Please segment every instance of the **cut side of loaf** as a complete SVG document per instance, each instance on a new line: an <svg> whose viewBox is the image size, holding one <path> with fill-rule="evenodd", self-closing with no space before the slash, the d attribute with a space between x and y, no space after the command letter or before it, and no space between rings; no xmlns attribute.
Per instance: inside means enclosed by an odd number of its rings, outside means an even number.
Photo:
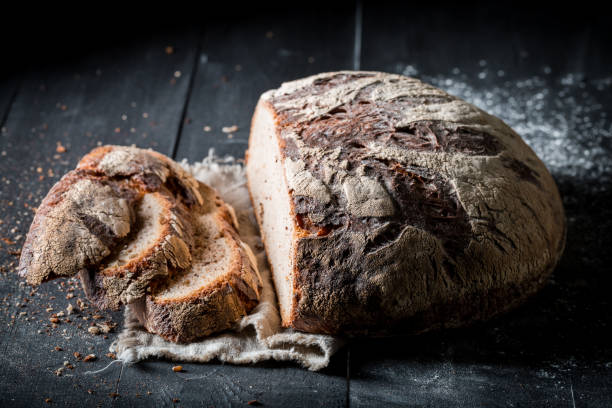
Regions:
<svg viewBox="0 0 612 408"><path fill-rule="evenodd" d="M293 274L295 255L294 245L297 228L295 217L290 202L289 190L284 172L279 140L275 128L274 114L266 106L260 103L257 108L253 118L248 154L248 184L255 215L259 224L269 263L273 272L273 280L277 295L282 320L287 326L291 319L291 312L294 293Z"/></svg>
<svg viewBox="0 0 612 408"><path fill-rule="evenodd" d="M315 333L378 333L397 331L415 333L442 327L456 327L475 321L488 319L521 303L545 284L564 250L566 224L562 203L553 179L542 162L514 131L499 119L462 100L410 77L376 72L346 71L325 73L287 83L262 95L253 116L247 159L248 186L272 271L284 326Z"/></svg>
<svg viewBox="0 0 612 408"><path fill-rule="evenodd" d="M231 209L217 197L212 189L202 192L206 202L211 203L193 217L193 243L191 267L177 272L169 280L161 281L153 287L147 297L141 321L148 330L174 342L189 342L218 331L230 328L257 304L261 289L261 281L254 257L249 247L240 240L236 232L237 228Z"/></svg>

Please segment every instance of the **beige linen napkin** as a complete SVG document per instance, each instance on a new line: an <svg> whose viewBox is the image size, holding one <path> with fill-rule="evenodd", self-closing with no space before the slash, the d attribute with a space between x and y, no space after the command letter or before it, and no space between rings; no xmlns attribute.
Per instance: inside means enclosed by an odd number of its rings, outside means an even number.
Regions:
<svg viewBox="0 0 612 408"><path fill-rule="evenodd" d="M134 304L126 307L124 329L110 348L122 362L131 363L151 358L163 358L175 361L188 362L205 362L215 359L225 362L237 364L247 364L267 360L294 361L311 370L318 370L327 366L331 356L342 346L342 340L333 336L309 334L282 328L274 289L271 280L271 273L267 263L249 197L244 168L231 157L223 159L216 158L211 151L208 157L201 162L190 164L184 160L181 164L199 180L217 189L223 200L234 207L239 220L241 237L252 249L257 259L259 269L263 282L263 289L260 302L250 315L244 317L233 330L220 333L190 344L177 344L166 341L158 336L147 332L138 321L137 315L141 310L141 305Z"/></svg>

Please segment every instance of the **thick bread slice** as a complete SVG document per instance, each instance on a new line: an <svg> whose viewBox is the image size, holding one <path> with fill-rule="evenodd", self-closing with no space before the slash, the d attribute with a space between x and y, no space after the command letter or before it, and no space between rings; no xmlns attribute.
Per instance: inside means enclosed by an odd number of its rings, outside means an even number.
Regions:
<svg viewBox="0 0 612 408"><path fill-rule="evenodd" d="M145 193L135 207L135 221L131 232L114 252L105 259L100 268L81 271L79 275L88 298L100 308L118 309L120 305L130 303L144 296L149 285L154 279L168 276L172 270L186 268L191 264L190 244L192 240L191 233L191 225L186 207L163 189L153 193Z"/></svg>
<svg viewBox="0 0 612 408"><path fill-rule="evenodd" d="M564 248L566 223L562 203L554 181L542 162L515 132L503 122L468 103L413 78L376 72L347 71L326 73L291 82L263 94L253 116L247 159L248 185L271 267L284 325L313 333L383 332L399 325L402 332L418 332L438 327L454 327L489 318L516 305L545 284Z"/></svg>
<svg viewBox="0 0 612 408"><path fill-rule="evenodd" d="M50 190L38 209L23 247L18 271L21 276L26 278L27 282L34 285L59 277L71 276L81 270L93 267L101 262L122 239L129 234L134 217L131 207L136 198L133 194L123 194L114 186L110 186L102 180L85 178L75 171L70 171Z"/></svg>
<svg viewBox="0 0 612 408"><path fill-rule="evenodd" d="M177 272L169 280L161 281L152 287L151 293L147 297L141 321L148 330L174 342L189 342L218 331L230 328L257 304L261 290L261 281L254 257L249 247L241 241L237 233L237 221L232 209L221 201L214 190L201 183L201 192L205 202L210 204L201 207L197 213L192 214L193 244L191 267Z"/></svg>

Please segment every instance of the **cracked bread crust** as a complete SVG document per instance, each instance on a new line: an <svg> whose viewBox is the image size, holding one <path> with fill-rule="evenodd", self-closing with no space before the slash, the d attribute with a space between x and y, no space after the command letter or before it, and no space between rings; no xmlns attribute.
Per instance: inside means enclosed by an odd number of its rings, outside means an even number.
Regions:
<svg viewBox="0 0 612 408"><path fill-rule="evenodd" d="M436 327L451 327L489 318L521 302L545 283L564 249L566 223L558 189L544 165L518 135L503 122L468 103L412 78L384 73L347 71L321 74L285 84L262 95L257 109L273 117L296 230L293 240L293 297L289 318L282 318L285 326L318 333L358 333L387 331L401 323L403 332L420 332Z"/></svg>

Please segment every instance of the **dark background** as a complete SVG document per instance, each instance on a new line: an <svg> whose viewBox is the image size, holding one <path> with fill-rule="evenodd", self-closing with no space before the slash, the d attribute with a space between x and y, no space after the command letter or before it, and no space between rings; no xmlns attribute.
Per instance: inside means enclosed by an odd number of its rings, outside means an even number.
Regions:
<svg viewBox="0 0 612 408"><path fill-rule="evenodd" d="M263 5L229 3L210 8L177 3L159 5L91 4L43 9L29 3L1 15L0 143L0 401L16 406L47 405L46 398L58 405L241 406L254 399L267 406L612 406L611 312L609 299L612 217L612 37L607 14L592 1L565 6L530 3L453 5L449 3L419 4L380 2L310 2L297 7L274 1ZM35 208L49 188L88 151L100 143L133 144L154 149L178 159L201 160L213 146L217 154L241 157L246 147L250 116L260 93L289 80L324 71L356 68L406 73L432 83L500 116L519 131L549 167L562 193L569 225L566 251L548 286L525 305L491 322L464 329L440 332L416 337L353 340L334 357L329 368L314 374L290 364L272 362L250 366L184 364L186 373L172 373L170 363L156 360L126 367L115 366L95 376L84 372L104 368L112 359L104 355L120 329L122 314L83 309L52 327L49 318L84 296L74 280L52 282L34 290L21 284L14 274L19 251ZM93 321L112 321L120 325L105 338L85 331ZM97 355L94 362L81 362L73 353ZM239 128L230 140L220 128L233 125ZM73 365L58 376L54 372L66 361Z"/></svg>

